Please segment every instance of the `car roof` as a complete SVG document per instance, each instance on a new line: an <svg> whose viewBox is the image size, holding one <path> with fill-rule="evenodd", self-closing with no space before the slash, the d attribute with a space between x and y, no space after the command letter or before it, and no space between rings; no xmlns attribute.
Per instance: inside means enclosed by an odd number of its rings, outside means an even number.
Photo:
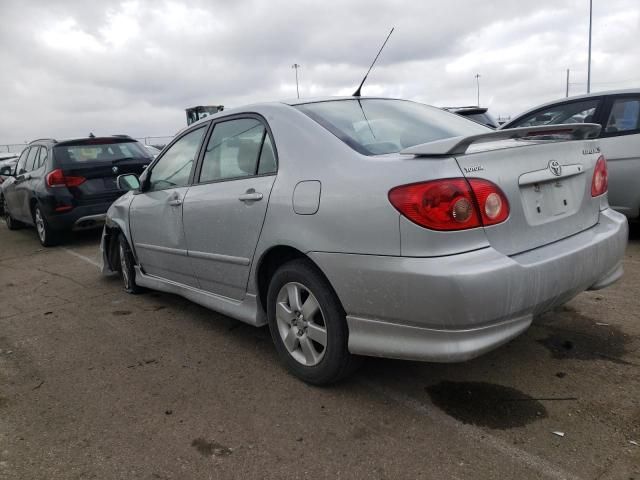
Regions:
<svg viewBox="0 0 640 480"><path fill-rule="evenodd" d="M512 121L505 123L509 124L518 119L528 114L540 109L562 103L597 97L615 95L636 94L640 94L640 87L635 89L629 89L613 90L594 92L587 94L573 96L559 99L541 104L520 113L516 115Z"/></svg>
<svg viewBox="0 0 640 480"><path fill-rule="evenodd" d="M253 111L259 111L260 107L270 106L291 107L307 104L335 101L358 100L365 100L369 99L386 100L411 101L409 100L387 97L374 97L334 96L325 96L323 97L315 97L295 99L287 99L275 101L260 102L249 104L227 109L208 116L178 130L175 135L176 136L186 131L203 124L209 121L238 114L249 113Z"/></svg>
<svg viewBox="0 0 640 480"><path fill-rule="evenodd" d="M127 135L117 134L115 135L96 136L90 137L74 137L61 139L47 138L41 138L32 140L29 144L30 145L38 143L41 144L70 144L76 142L80 143L84 141L88 141L97 142L101 140L105 140L120 139L124 141L138 141L133 138Z"/></svg>

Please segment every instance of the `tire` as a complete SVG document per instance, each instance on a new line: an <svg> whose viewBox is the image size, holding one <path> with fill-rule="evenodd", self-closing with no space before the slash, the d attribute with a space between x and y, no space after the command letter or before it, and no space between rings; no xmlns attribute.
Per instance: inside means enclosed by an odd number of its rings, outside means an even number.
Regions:
<svg viewBox="0 0 640 480"><path fill-rule="evenodd" d="M0 196L0 210L5 220L6 225L9 230L17 230L23 227L25 225L20 222L16 220L10 215L4 196Z"/></svg>
<svg viewBox="0 0 640 480"><path fill-rule="evenodd" d="M45 216L38 205L35 205L33 212L33 218L39 240L44 247L49 247L57 245L60 241L60 233L52 228L49 224Z"/></svg>
<svg viewBox="0 0 640 480"><path fill-rule="evenodd" d="M267 296L267 316L272 338L280 358L290 372L307 383L318 385L324 385L336 382L350 374L359 366L361 359L350 354L348 350L348 330L345 313L337 296L328 282L312 263L305 259L297 259L282 265L271 278Z"/></svg>
<svg viewBox="0 0 640 480"><path fill-rule="evenodd" d="M137 294L142 292L142 288L137 285L135 281L135 261L127 240L121 232L118 236L118 259L120 275L123 282L123 287L126 292L132 294Z"/></svg>

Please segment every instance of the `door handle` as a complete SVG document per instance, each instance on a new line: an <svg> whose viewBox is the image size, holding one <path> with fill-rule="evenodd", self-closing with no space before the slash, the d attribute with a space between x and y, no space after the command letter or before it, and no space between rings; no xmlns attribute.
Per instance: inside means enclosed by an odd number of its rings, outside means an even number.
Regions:
<svg viewBox="0 0 640 480"><path fill-rule="evenodd" d="M182 200L179 198L176 198L169 200L168 204L171 206L179 206L182 204Z"/></svg>
<svg viewBox="0 0 640 480"><path fill-rule="evenodd" d="M246 202L257 201L261 200L263 198L263 194L255 191L254 189L249 189L246 193L242 194L238 197L240 201Z"/></svg>

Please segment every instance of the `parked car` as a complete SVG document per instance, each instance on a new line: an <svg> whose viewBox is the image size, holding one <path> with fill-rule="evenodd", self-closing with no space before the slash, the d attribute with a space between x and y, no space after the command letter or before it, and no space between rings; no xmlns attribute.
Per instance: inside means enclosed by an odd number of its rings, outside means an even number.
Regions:
<svg viewBox="0 0 640 480"><path fill-rule="evenodd" d="M488 113L488 108L476 106L468 106L464 107L444 107L444 109L451 112L468 118L476 122L494 129L498 129L499 125L492 115Z"/></svg>
<svg viewBox="0 0 640 480"><path fill-rule="evenodd" d="M35 226L42 246L56 245L64 231L101 227L104 221L106 211L113 201L125 192L117 188L116 177L122 173L140 174L153 159L140 143L127 136L106 137L93 137L59 141L52 139L35 140L21 153L15 169L4 182L0 194L0 203L8 228L12 230L28 225Z"/></svg>
<svg viewBox="0 0 640 480"><path fill-rule="evenodd" d="M14 171L15 171L15 167L17 163L17 157L12 157L8 159L4 159L0 160L0 186L8 177L12 176Z"/></svg>
<svg viewBox="0 0 640 480"><path fill-rule="evenodd" d="M571 125L559 138L555 126L495 131L437 108L402 100L348 97L253 105L205 119L181 131L138 179L134 174L118 176L119 187L132 189L109 208L101 244L105 273L120 271L125 290L134 294L142 287L171 292L255 326L268 324L278 353L289 370L307 382L319 384L335 381L353 371L361 355L441 362L463 361L495 348L527 330L534 316L566 302L583 290L607 287L621 276L628 229L626 217L608 208L606 161L597 151L598 125Z"/></svg>
<svg viewBox="0 0 640 480"><path fill-rule="evenodd" d="M607 159L609 168L609 201L613 208L624 214L631 219L638 219L640 215L640 89L601 92L558 100L544 104L519 115L501 127L502 129L540 125L552 125L581 122L598 124L602 126L599 145Z"/></svg>

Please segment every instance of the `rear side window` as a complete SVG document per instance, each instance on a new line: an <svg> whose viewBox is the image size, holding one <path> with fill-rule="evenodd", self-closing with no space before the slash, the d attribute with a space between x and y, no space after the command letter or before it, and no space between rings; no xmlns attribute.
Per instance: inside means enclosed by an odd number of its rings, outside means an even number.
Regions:
<svg viewBox="0 0 640 480"><path fill-rule="evenodd" d="M593 118L600 101L599 99L593 99L579 102L575 102L556 105L543 110L538 111L525 117L511 125L510 128L519 127L526 127L542 125L567 124L574 123L589 123L593 122Z"/></svg>
<svg viewBox="0 0 640 480"><path fill-rule="evenodd" d="M492 130L488 128L465 119L460 116L440 109L409 101L385 99L355 99L351 100L339 100L298 105L295 107L306 114L358 152L367 155L394 153L411 146L451 137L486 133Z"/></svg>
<svg viewBox="0 0 640 480"><path fill-rule="evenodd" d="M122 142L89 144L84 142L74 145L70 145L58 146L54 148L55 156L56 161L61 164L78 163L83 164L102 161L107 162L113 162L114 160L133 159L151 159L151 155L139 142L130 141L128 142Z"/></svg>
<svg viewBox="0 0 640 480"><path fill-rule="evenodd" d="M37 167L35 168L39 168L45 165L48 157L48 149L45 147L41 147L38 160Z"/></svg>
<svg viewBox="0 0 640 480"><path fill-rule="evenodd" d="M610 114L605 127L605 132L611 134L640 130L640 98L622 98L616 100L613 104Z"/></svg>
<svg viewBox="0 0 640 480"><path fill-rule="evenodd" d="M244 177L275 172L275 157L269 136L264 125L259 120L252 118L244 118L221 122L215 125L213 132L207 145L200 175L200 182L207 182L211 181Z"/></svg>
<svg viewBox="0 0 640 480"><path fill-rule="evenodd" d="M35 146L37 147L31 147L26 163L25 168L25 172L29 172L37 168L37 164L39 153L40 147Z"/></svg>

